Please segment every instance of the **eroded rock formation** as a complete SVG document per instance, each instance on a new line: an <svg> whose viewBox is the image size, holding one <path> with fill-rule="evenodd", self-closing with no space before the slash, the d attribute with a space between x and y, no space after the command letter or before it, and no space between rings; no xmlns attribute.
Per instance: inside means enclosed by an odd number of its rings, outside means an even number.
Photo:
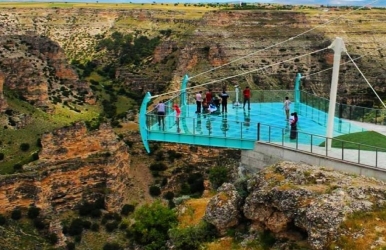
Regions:
<svg viewBox="0 0 386 250"><path fill-rule="evenodd" d="M5 98L4 97L4 90L3 92L5 77L4 72L3 74L0 70L0 113L6 110L7 106L8 106Z"/></svg>
<svg viewBox="0 0 386 250"><path fill-rule="evenodd" d="M92 202L98 199L104 199L108 211L119 211L125 198L125 193L130 185L130 156L127 151L127 146L119 140L109 126L102 124L99 130L89 132L83 123L78 123L73 126L60 129L44 135L41 140L43 148L39 155L40 159L32 164L24 166L24 173L0 177L0 211L10 211L17 207L27 207L34 205L40 208L45 212L60 212L75 208L79 204L84 201Z"/></svg>
<svg viewBox="0 0 386 250"><path fill-rule="evenodd" d="M386 183L365 177L360 177L304 164L297 164L290 162L282 162L262 170L248 181L248 195L244 201L239 201L238 195L231 195L223 190L219 190L219 192L208 204L205 217L207 221L215 225L221 233L237 224L228 221L236 221L243 214L251 223L249 231L252 234L259 231L267 230L275 235L278 239L306 240L312 249L326 249L330 243L340 236L340 227L347 217L355 213L372 211L385 205L386 197ZM240 202L244 203L238 214L230 211L236 208L235 204ZM370 233L373 229L363 228L363 234L355 237L366 237L366 232ZM374 244L383 238L379 235ZM226 190L233 190L229 186ZM385 230L383 227L376 230Z"/></svg>

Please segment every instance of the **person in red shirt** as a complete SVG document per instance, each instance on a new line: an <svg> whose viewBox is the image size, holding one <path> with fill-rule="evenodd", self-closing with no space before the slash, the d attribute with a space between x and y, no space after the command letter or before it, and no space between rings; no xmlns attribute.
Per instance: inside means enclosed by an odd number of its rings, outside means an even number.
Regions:
<svg viewBox="0 0 386 250"><path fill-rule="evenodd" d="M206 96L205 97L208 104L209 105L212 101L212 90L210 89L206 92Z"/></svg>
<svg viewBox="0 0 386 250"><path fill-rule="evenodd" d="M250 99L251 95L249 87L247 86L243 91L244 102L243 106L244 110L245 108L246 103L248 103L248 110L250 110Z"/></svg>
<svg viewBox="0 0 386 250"><path fill-rule="evenodd" d="M176 124L179 124L179 119L181 114L181 110L179 106L176 104L174 104L173 107L174 111L175 109L176 115Z"/></svg>

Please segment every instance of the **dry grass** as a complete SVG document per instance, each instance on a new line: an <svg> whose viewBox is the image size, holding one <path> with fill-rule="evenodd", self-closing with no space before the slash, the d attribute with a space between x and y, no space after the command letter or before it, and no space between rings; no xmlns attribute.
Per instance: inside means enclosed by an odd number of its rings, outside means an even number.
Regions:
<svg viewBox="0 0 386 250"><path fill-rule="evenodd" d="M266 180L270 181L274 180L280 182L285 180L285 177L282 175L277 173L269 172L265 174L264 177Z"/></svg>
<svg viewBox="0 0 386 250"><path fill-rule="evenodd" d="M234 241L233 238L229 237L224 237L226 238L222 238L219 240L205 244L205 249L210 250L221 250L230 249L234 249L233 246Z"/></svg>
<svg viewBox="0 0 386 250"><path fill-rule="evenodd" d="M335 249L334 247L338 246L341 249L359 250L366 249L386 249L386 207L377 211L356 213L352 215L342 224L341 229L342 233L338 240L331 245L330 249ZM378 242L375 247L374 243Z"/></svg>
<svg viewBox="0 0 386 250"><path fill-rule="evenodd" d="M179 225L183 228L185 227L197 225L201 221L205 214L206 208L210 198L202 198L198 199L191 199L187 201L182 205L184 207L178 210L182 211L178 218L179 220Z"/></svg>

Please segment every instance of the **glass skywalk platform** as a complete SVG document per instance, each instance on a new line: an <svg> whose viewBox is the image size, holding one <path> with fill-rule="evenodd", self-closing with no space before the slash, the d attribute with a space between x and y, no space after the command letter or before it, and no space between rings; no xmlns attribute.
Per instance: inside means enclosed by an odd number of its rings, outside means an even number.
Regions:
<svg viewBox="0 0 386 250"><path fill-rule="evenodd" d="M308 147L321 146L329 140L326 136L328 118L329 100L304 92L300 90L300 73L295 80L295 90L256 90L251 92L251 110L244 109L239 102L239 90L227 91L230 96L228 101L227 112L222 114L219 110L210 114L206 113L196 114L196 105L193 97L196 93L187 93L187 87L188 76L184 77L180 89L175 96L170 96L164 101L166 108L165 127L159 126L158 117L154 109L156 103L150 93L146 93L141 106L139 120L141 137L146 150L150 153L149 141L156 141L241 149L253 149L256 141L277 143L282 145L287 144L305 145ZM333 137L345 134L366 131L366 129L358 125L357 121L368 121L378 124L386 125L386 110L373 109L343 104L336 104L333 125ZM296 140L290 140L290 127L288 121L286 121L283 106L283 101L287 95L292 102L290 112L297 112L299 118L297 130L298 134ZM180 120L176 123L176 113L172 108L173 104L178 104L182 110ZM220 94L215 92L212 94Z"/></svg>
<svg viewBox="0 0 386 250"><path fill-rule="evenodd" d="M253 149L255 141L276 142L295 142L301 144L312 144L318 146L325 141L326 127L328 117L327 113L301 103L293 103L291 112L297 112L299 117L298 126L298 136L296 140L290 140L290 127L285 115L282 102L256 103L251 103L251 110L244 109L239 105L228 104L228 108L227 113L222 113L218 110L210 114L208 113L196 114L196 104L189 104L181 107L182 111L180 119L178 123L176 121L176 114L171 108L172 104L172 100L167 103L167 113L165 117L165 129L158 125L158 116L153 112L149 112L146 116L146 135L148 140L180 143L196 145L222 147L242 149ZM353 124L346 120L335 118L333 133L334 137L339 135L365 131L365 129Z"/></svg>

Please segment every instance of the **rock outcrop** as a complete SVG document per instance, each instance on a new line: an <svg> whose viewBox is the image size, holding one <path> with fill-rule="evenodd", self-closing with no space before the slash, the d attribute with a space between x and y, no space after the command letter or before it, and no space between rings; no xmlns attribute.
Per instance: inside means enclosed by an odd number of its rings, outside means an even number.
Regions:
<svg viewBox="0 0 386 250"><path fill-rule="evenodd" d="M340 238L342 223L355 213L365 213L384 207L386 200L386 183L365 177L354 176L326 169L319 168L304 164L297 164L290 162L282 162L262 170L257 174L248 180L248 195L244 201L237 201L244 203L243 208L239 210L239 214L229 212L229 202L219 202L220 197L230 197L221 190L208 204L205 217L207 221L216 226L220 231L224 231L235 225L235 223L228 223L243 215L250 221L250 234L260 231L268 231L274 234L276 238L289 240L306 240L311 249L326 249L334 241ZM366 232L370 233L376 229L363 227L360 235L354 237L366 237ZM373 241L374 246L382 239L379 234ZM227 211L221 214L217 211ZM227 190L233 190L229 186ZM231 206L233 210L236 206ZM238 200L234 197L233 201ZM345 232L346 236L350 233ZM386 230L378 228L377 230Z"/></svg>
<svg viewBox="0 0 386 250"><path fill-rule="evenodd" d="M66 8L44 9L36 8L0 9L0 30L5 48L15 49L13 42L7 43L6 36L29 36L33 39L42 36L47 37L62 48L68 59L84 61L95 61L100 66L110 61L102 52L98 52L96 48L99 41L115 31L133 35L145 34L150 37L164 35L152 56L143 60L143 64L135 69L117 68L115 74L124 84L125 88L137 91L158 93L170 84L179 83L184 74L191 76L200 75L193 80L196 85L224 78L228 79L219 82L216 86L238 83L251 86L255 89L292 89L296 73L302 73L305 77L302 89L325 97L329 95L331 73L333 50L314 52L328 47L336 37L342 37L345 41L348 52L358 66L381 97L386 91L384 84L386 76L383 70L383 53L379 46L385 42L386 29L380 24L385 21L384 10L374 9L361 10L356 12L352 10L339 10L313 7L309 9L303 8L299 11L296 6L289 10L282 11L270 9L260 10L234 10L198 11L195 18L190 18L183 9L163 11L154 6L148 9L145 4L141 9L108 9ZM338 102L343 101L348 104L372 106L378 104L374 100L374 95L347 55L343 55L338 91ZM37 81L34 85L43 88L45 81ZM27 58L19 61L24 65L29 64ZM4 49L2 53L7 58L8 49ZM63 68L62 73L70 72ZM346 20L340 22L342 15ZM39 58L32 58L40 63ZM67 74L56 74L60 77ZM376 28L369 30L371 26Z"/></svg>
<svg viewBox="0 0 386 250"><path fill-rule="evenodd" d="M8 106L5 98L4 97L4 90L3 92L5 77L4 72L3 74L0 70L0 113L5 111L7 107Z"/></svg>
<svg viewBox="0 0 386 250"><path fill-rule="evenodd" d="M127 151L127 147L122 141L118 140L115 134L109 126L102 124L99 130L89 132L83 123L78 123L73 126L60 129L52 133L43 135L41 141L43 148L39 155L39 160L29 165L25 165L22 173L0 177L0 211L10 211L17 207L27 207L34 205L40 208L45 212L60 212L76 208L80 203L85 201L92 202L102 198L105 202L106 209L112 211L119 211L125 199L125 194L131 184L130 177L130 156Z"/></svg>
<svg viewBox="0 0 386 250"><path fill-rule="evenodd" d="M27 33L26 35L16 36L18 35L2 36L0 40L0 53L2 56L0 63L0 68L7 77L7 79L3 84L18 94L20 98L25 100L41 108L49 109L52 103L64 101L71 102L80 102L95 103L95 98L91 89L85 82L80 81L76 72L69 64L63 50L59 45L48 38L35 34Z"/></svg>

